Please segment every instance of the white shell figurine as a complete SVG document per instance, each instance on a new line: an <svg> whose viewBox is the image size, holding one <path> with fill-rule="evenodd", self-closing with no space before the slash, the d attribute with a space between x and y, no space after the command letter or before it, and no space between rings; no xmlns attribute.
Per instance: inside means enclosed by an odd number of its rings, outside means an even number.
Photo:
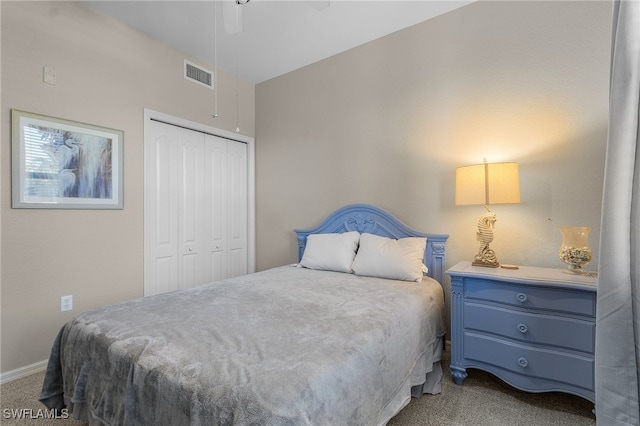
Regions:
<svg viewBox="0 0 640 426"><path fill-rule="evenodd" d="M588 244L588 238L592 228L588 227L563 226L558 228L562 234L563 239L558 253L561 260L568 264L568 269L563 272L575 274L584 274L583 267L592 260L592 252Z"/></svg>

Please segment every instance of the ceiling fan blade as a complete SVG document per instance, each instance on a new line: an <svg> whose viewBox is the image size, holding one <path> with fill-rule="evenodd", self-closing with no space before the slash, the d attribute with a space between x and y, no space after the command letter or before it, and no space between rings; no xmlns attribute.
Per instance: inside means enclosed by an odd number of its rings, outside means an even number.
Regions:
<svg viewBox="0 0 640 426"><path fill-rule="evenodd" d="M243 32L243 22L242 11L243 7L234 0L225 0L221 2L222 6L222 12L223 16L224 28L225 32L231 34L235 34Z"/></svg>
<svg viewBox="0 0 640 426"><path fill-rule="evenodd" d="M310 6L319 11L323 11L325 9L330 6L330 1L328 0L310 0L306 3Z"/></svg>

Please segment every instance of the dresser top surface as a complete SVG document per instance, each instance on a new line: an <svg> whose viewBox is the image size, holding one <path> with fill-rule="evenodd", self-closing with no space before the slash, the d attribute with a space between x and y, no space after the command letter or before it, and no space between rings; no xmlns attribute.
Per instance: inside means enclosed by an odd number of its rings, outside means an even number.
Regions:
<svg viewBox="0 0 640 426"><path fill-rule="evenodd" d="M522 266L517 269L493 268L474 266L468 261L463 261L458 263L446 271L446 275L451 275L490 279L501 281L528 284L550 284L596 291L596 273L577 274L567 273L562 269Z"/></svg>

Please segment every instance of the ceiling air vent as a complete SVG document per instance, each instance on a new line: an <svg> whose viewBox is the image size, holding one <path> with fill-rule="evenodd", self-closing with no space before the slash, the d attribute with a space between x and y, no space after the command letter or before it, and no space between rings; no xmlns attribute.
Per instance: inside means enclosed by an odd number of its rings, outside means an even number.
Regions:
<svg viewBox="0 0 640 426"><path fill-rule="evenodd" d="M205 68L198 66L186 60L184 62L184 78L186 79L207 87L213 90L213 73Z"/></svg>

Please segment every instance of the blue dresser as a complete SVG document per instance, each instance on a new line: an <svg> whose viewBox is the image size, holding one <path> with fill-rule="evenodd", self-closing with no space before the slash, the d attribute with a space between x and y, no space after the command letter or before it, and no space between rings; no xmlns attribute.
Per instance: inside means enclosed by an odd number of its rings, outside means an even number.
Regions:
<svg viewBox="0 0 640 426"><path fill-rule="evenodd" d="M516 270L472 266L470 262L460 262L445 273L451 277L451 374L456 384L461 385L467 376L467 367L488 371L511 385L525 391L535 392L558 391L570 393L595 402L594 385L594 368L596 285L594 276L568 274L560 269L525 267Z"/></svg>

